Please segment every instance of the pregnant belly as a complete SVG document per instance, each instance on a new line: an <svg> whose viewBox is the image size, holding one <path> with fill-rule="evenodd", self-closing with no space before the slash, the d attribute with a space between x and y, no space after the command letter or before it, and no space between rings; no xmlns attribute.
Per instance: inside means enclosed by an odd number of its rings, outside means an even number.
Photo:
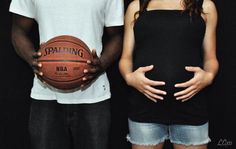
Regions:
<svg viewBox="0 0 236 149"><path fill-rule="evenodd" d="M201 62L201 58L196 56L190 56L192 57L186 56L175 56L173 55L169 57L165 56L161 55L163 56L150 56L144 60L143 58L136 57L134 64L134 69L150 65L154 65L154 69L150 71L145 74L146 77L152 80L163 81L167 84L163 87L157 87L159 88L166 91L170 93L173 93L178 91L182 89L175 88L174 85L177 83L181 83L189 80L193 78L194 74L193 72L189 72L185 70L185 66L192 66L201 67L202 63Z"/></svg>

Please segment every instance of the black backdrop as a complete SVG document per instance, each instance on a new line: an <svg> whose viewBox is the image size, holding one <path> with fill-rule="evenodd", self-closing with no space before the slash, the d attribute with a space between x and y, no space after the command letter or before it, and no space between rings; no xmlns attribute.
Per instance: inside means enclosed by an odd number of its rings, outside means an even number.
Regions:
<svg viewBox="0 0 236 149"><path fill-rule="evenodd" d="M32 84L32 79L33 75L29 67L16 55L12 46L10 37L11 23L11 15L8 11L10 0L1 0L0 5L0 49L1 53L0 56L0 149L12 149L17 148L26 149L30 149L29 144L29 138L27 130L28 122L30 100L28 98ZM236 40L236 2L233 0L215 0L219 14L219 23L217 32L218 36L217 40L218 47L217 52L220 65L220 70L213 86L209 90L210 134L212 141L209 145L209 149L235 149L236 139L235 141L236 125L234 113L236 113L235 107L236 91L236 59L236 50L234 47ZM127 131L127 104L126 97L128 90L118 71L117 62L113 67L108 70L109 77L111 82L112 96L112 124L110 144L110 149L130 149L130 145L125 138ZM38 40L36 24L30 35L34 43L37 45ZM167 149L171 149L170 145L167 141L165 148ZM131 1L127 0L125 2L126 6Z"/></svg>

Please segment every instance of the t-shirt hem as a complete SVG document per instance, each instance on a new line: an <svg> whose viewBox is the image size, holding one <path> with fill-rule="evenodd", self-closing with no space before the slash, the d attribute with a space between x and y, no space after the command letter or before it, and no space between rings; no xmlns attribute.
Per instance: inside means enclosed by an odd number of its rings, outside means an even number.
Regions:
<svg viewBox="0 0 236 149"><path fill-rule="evenodd" d="M33 95L31 92L31 98L37 100L56 100L56 98L57 97L48 95L36 94L34 93Z"/></svg>
<svg viewBox="0 0 236 149"><path fill-rule="evenodd" d="M103 96L95 98L85 99L71 99L73 98L69 99L70 98L66 99L56 99L56 97L48 95L47 96L39 94L36 94L32 95L31 93L31 98L35 100L43 100L47 101L56 100L58 103L63 104L88 104L100 102L111 98L111 94L107 94Z"/></svg>

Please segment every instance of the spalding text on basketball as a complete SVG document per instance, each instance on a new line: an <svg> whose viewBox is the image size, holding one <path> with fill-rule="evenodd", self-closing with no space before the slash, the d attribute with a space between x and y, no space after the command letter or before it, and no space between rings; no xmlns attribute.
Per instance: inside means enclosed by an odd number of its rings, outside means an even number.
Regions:
<svg viewBox="0 0 236 149"><path fill-rule="evenodd" d="M45 54L42 56L45 56L56 53L68 53L78 56L82 57L84 56L83 51L83 49L70 48L66 47L47 47L43 50L45 50Z"/></svg>

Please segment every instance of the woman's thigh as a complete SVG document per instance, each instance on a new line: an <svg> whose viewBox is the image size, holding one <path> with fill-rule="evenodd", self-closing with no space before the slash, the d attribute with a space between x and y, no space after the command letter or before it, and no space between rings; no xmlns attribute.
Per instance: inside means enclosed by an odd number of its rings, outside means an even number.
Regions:
<svg viewBox="0 0 236 149"><path fill-rule="evenodd" d="M169 138L172 144L173 142L175 149L206 149L207 144L210 142L210 139L208 135L208 123L205 123L205 124L197 126L191 125L170 125L169 128Z"/></svg>
<svg viewBox="0 0 236 149"><path fill-rule="evenodd" d="M129 133L127 136L128 141L132 143L132 149L161 149L163 146L165 140L168 139L168 126L162 124L152 123L148 123L136 122L129 119L128 121L129 127Z"/></svg>

